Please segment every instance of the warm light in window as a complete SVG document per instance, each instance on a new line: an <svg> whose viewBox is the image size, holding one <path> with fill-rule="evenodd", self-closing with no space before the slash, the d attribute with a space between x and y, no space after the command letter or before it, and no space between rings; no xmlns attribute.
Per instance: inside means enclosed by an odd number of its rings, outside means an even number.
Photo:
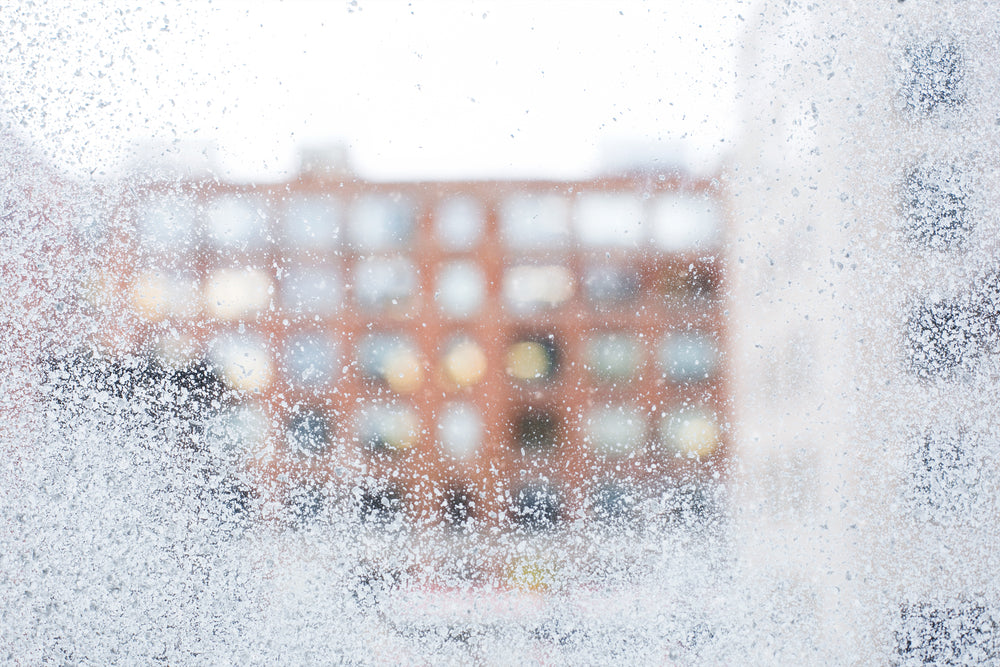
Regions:
<svg viewBox="0 0 1000 667"><path fill-rule="evenodd" d="M696 409L685 409L663 418L661 422L660 433L663 444L681 454L690 457L703 458L711 455L720 445L721 430L712 414Z"/></svg>
<svg viewBox="0 0 1000 667"><path fill-rule="evenodd" d="M402 393L409 393L419 388L424 378L423 366L419 352L414 344L408 337L380 333L369 335L359 344L358 353L360 367L367 376L382 380L393 390Z"/></svg>
<svg viewBox="0 0 1000 667"><path fill-rule="evenodd" d="M551 377L555 371L556 362L554 345L536 341L527 340L514 343L508 348L506 370L509 375L519 380L532 380L545 379Z"/></svg>
<svg viewBox="0 0 1000 667"><path fill-rule="evenodd" d="M415 445L419 437L420 429L420 422L414 411L410 407L399 405L375 405L366 409L361 418L360 435L363 443L372 450L404 451Z"/></svg>
<svg viewBox="0 0 1000 667"><path fill-rule="evenodd" d="M447 349L444 356L443 365L446 376L451 382L460 387L474 384L480 381L486 372L487 360L485 353L475 341L467 338L463 338L451 344Z"/></svg>
<svg viewBox="0 0 1000 667"><path fill-rule="evenodd" d="M212 273L206 284L204 299L206 308L213 316L223 319L235 319L254 314L266 308L270 302L273 288L270 276L261 269L221 269Z"/></svg>

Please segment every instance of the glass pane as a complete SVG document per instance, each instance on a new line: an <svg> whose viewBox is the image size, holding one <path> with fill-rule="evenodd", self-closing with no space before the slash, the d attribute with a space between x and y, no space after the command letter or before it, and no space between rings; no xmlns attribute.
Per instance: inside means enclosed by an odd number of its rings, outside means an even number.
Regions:
<svg viewBox="0 0 1000 667"><path fill-rule="evenodd" d="M532 194L530 195L514 195L506 199L501 206L501 222L503 238L512 249L530 249L560 247L569 241L569 208L567 200L560 195Z"/></svg>
<svg viewBox="0 0 1000 667"><path fill-rule="evenodd" d="M475 457L482 442L484 426L480 413L473 404L465 403L452 403L445 405L439 419L438 435L443 451L449 455L460 460L468 460Z"/></svg>
<svg viewBox="0 0 1000 667"><path fill-rule="evenodd" d="M552 379L558 368L560 355L558 347L553 338L541 336L517 340L508 347L506 359L507 363L506 370L508 375L517 380L522 380L531 382Z"/></svg>
<svg viewBox="0 0 1000 667"><path fill-rule="evenodd" d="M585 441L596 453L613 456L620 456L635 452L644 445L646 436L646 424L644 415L634 406L621 405L619 406L609 406L593 410L587 413L584 418Z"/></svg>
<svg viewBox="0 0 1000 667"><path fill-rule="evenodd" d="M366 251L402 248L409 242L414 230L414 209L407 198L397 195L384 196L374 195L363 195L350 205L349 214L349 240L352 246Z"/></svg>
<svg viewBox="0 0 1000 667"><path fill-rule="evenodd" d="M401 257L389 258L376 257L365 260L357 264L354 271L354 291L358 303L367 310L376 311L393 310L405 308L416 289L417 283L416 272L411 262Z"/></svg>
<svg viewBox="0 0 1000 667"><path fill-rule="evenodd" d="M503 292L505 305L514 313L526 314L535 310L556 308L573 297L574 289L574 276L566 267L555 265L520 265L508 269L504 275Z"/></svg>
<svg viewBox="0 0 1000 667"><path fill-rule="evenodd" d="M480 241L483 227L483 212L482 207L478 200L472 197L464 196L456 196L448 199L439 204L435 212L435 230L439 244L451 250L467 250L472 248Z"/></svg>
<svg viewBox="0 0 1000 667"><path fill-rule="evenodd" d="M259 391L270 385L274 372L274 366L270 350L265 340L261 336L223 337L215 340L210 347L210 357L222 378L233 388L242 391Z"/></svg>
<svg viewBox="0 0 1000 667"><path fill-rule="evenodd" d="M577 237L583 245L591 247L627 247L636 248L644 246L643 207L642 199L633 194L589 193L579 195L576 201L574 219Z"/></svg>
<svg viewBox="0 0 1000 667"><path fill-rule="evenodd" d="M210 241L219 247L232 246L256 248L262 246L269 238L266 226L266 217L261 203L252 198L235 195L217 197L207 205L207 234Z"/></svg>
<svg viewBox="0 0 1000 667"><path fill-rule="evenodd" d="M386 333L376 333L365 336L358 345L358 364L363 373L371 378L380 380L396 392L407 393L417 390L422 383L424 375L423 364L417 347L408 336Z"/></svg>
<svg viewBox="0 0 1000 667"><path fill-rule="evenodd" d="M627 380L635 375L642 362L642 348L639 340L632 336L612 332L597 335L590 337L585 347L585 367L597 381L610 382Z"/></svg>
<svg viewBox="0 0 1000 667"><path fill-rule="evenodd" d="M714 249L721 239L722 224L717 205L711 198L686 195L663 195L655 199L652 204L652 232L654 242L660 249L673 252Z"/></svg>
<svg viewBox="0 0 1000 667"><path fill-rule="evenodd" d="M664 337L660 346L659 362L662 369L675 382L706 380L712 378L716 369L719 353L716 345L710 336L698 333L673 333Z"/></svg>
<svg viewBox="0 0 1000 667"><path fill-rule="evenodd" d="M462 261L447 264L441 267L438 273L436 285L435 298L441 311L449 317L458 318L465 318L473 316L479 312L486 295L485 279L482 271L475 263Z"/></svg>
<svg viewBox="0 0 1000 667"><path fill-rule="evenodd" d="M194 240L195 206L191 198L169 195L157 195L149 198L140 203L137 218L138 239L143 248L158 250L173 250L189 246Z"/></svg>
<svg viewBox="0 0 1000 667"><path fill-rule="evenodd" d="M296 196L291 199L286 207L284 215L284 227L286 242L293 247L320 250L329 250L336 247L340 238L341 208L339 201L327 197L313 196Z"/></svg>
<svg viewBox="0 0 1000 667"><path fill-rule="evenodd" d="M359 426L359 436L363 444L372 452L400 452L413 447L418 441L420 434L420 422L415 412L409 406L398 404L379 404L363 409Z"/></svg>
<svg viewBox="0 0 1000 667"><path fill-rule="evenodd" d="M456 387L463 387L475 384L482 380L487 370L487 358L485 352L476 341L465 336L461 336L449 343L445 348L442 357L442 369L446 378Z"/></svg>
<svg viewBox="0 0 1000 667"><path fill-rule="evenodd" d="M271 301L274 290L270 274L260 269L218 269L211 273L206 282L203 299L206 310L214 317L233 320L252 316L267 308Z"/></svg>
<svg viewBox="0 0 1000 667"><path fill-rule="evenodd" d="M294 383L307 386L318 386L329 382L333 379L338 366L337 346L332 340L320 333L313 334L302 334L291 337L286 344L285 360L286 368L289 377Z"/></svg>
<svg viewBox="0 0 1000 667"><path fill-rule="evenodd" d="M331 314L340 308L344 295L339 273L336 269L325 267L309 267L293 266L287 270L287 274L280 281L283 307L289 311L297 313Z"/></svg>
<svg viewBox="0 0 1000 667"><path fill-rule="evenodd" d="M710 412L696 408L684 408L662 417L660 427L660 438L663 445L670 452L687 457L705 458L714 453L720 444L721 431L716 419Z"/></svg>

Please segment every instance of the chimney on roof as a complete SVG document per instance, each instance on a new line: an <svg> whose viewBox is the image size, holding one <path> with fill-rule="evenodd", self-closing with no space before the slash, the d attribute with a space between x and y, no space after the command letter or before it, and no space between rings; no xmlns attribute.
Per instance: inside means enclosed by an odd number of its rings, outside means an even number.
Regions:
<svg viewBox="0 0 1000 667"><path fill-rule="evenodd" d="M341 142L329 142L331 143L313 144L303 146L299 149L300 163L299 174L303 176L310 176L319 177L351 174L347 145Z"/></svg>

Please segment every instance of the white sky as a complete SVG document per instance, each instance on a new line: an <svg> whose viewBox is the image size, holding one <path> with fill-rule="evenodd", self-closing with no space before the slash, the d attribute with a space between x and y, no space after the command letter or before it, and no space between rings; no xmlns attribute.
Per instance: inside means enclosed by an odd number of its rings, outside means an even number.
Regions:
<svg viewBox="0 0 1000 667"><path fill-rule="evenodd" d="M357 172L372 178L435 178L586 175L601 168L603 148L661 142L701 165L719 155L735 136L735 47L748 9L741 1L401 2L366 0L230 0L188 3L51 0L31 8L20 5L0 21L6 57L0 73L7 116L66 169L78 173L113 173L137 140L216 142L222 167L233 179L279 178L295 167L296 147L302 143L344 141Z"/></svg>

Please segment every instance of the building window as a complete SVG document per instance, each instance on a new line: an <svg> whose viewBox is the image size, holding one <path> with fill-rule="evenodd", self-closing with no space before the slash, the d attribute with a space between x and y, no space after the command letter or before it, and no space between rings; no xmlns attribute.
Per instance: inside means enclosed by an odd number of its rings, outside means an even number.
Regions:
<svg viewBox="0 0 1000 667"><path fill-rule="evenodd" d="M474 459L481 445L484 431L484 426L481 415L477 408L469 403L453 403L445 406L439 417L438 435L442 449L446 454L456 459L465 461Z"/></svg>
<svg viewBox="0 0 1000 667"><path fill-rule="evenodd" d="M533 530L542 530L554 527L560 518L561 500L557 491L547 482L538 482L526 486L518 490L514 497L512 512L515 522L521 527Z"/></svg>
<svg viewBox="0 0 1000 667"><path fill-rule="evenodd" d="M198 293L198 280L182 273L157 270L147 270L139 275L132 289L132 306L136 314L149 321L160 321L168 317L189 317L196 314L198 307L197 299L191 297Z"/></svg>
<svg viewBox="0 0 1000 667"><path fill-rule="evenodd" d="M642 412L633 406L619 405L594 409L589 411L584 418L584 440L596 453L607 456L621 456L631 454L642 447L646 439L646 421Z"/></svg>
<svg viewBox="0 0 1000 667"><path fill-rule="evenodd" d="M911 46L905 50L902 83L900 92L904 105L908 110L924 114L940 110L958 107L965 101L965 67L961 51L957 44L940 40L936 40L928 44Z"/></svg>
<svg viewBox="0 0 1000 667"><path fill-rule="evenodd" d="M912 241L930 249L943 250L961 247L972 231L973 221L968 201L970 187L965 173L954 165L943 163L927 163L914 167L907 175L903 185L902 205L906 236Z"/></svg>
<svg viewBox="0 0 1000 667"><path fill-rule="evenodd" d="M449 527L459 529L467 526L473 516L474 502L468 490L463 488L453 488L445 491L442 501L442 509L445 522Z"/></svg>
<svg viewBox="0 0 1000 667"><path fill-rule="evenodd" d="M506 359L506 371L509 376L517 380L529 382L547 381L553 379L558 369L560 358L558 346L552 336L533 336L519 339L508 347Z"/></svg>
<svg viewBox="0 0 1000 667"><path fill-rule="evenodd" d="M367 377L380 380L398 393L411 393L419 388L424 379L423 363L417 347L411 338L404 335L388 333L375 333L367 336L358 344L358 360L360 369Z"/></svg>
<svg viewBox="0 0 1000 667"><path fill-rule="evenodd" d="M652 204L652 233L654 244L663 251L672 252L680 252L713 249L721 239L721 217L714 200L706 196L671 194L658 196Z"/></svg>
<svg viewBox="0 0 1000 667"><path fill-rule="evenodd" d="M952 301L940 301L921 305L913 311L906 325L905 346L908 355L910 371L919 378L951 377L958 368L967 364L989 345L996 333L996 317L990 317L990 309L984 309L966 298Z"/></svg>
<svg viewBox="0 0 1000 667"><path fill-rule="evenodd" d="M477 384L485 376L487 368L487 358L485 352L475 340L465 336L461 336L449 343L445 349L442 359L442 369L447 380L454 386L459 388Z"/></svg>
<svg viewBox="0 0 1000 667"><path fill-rule="evenodd" d="M515 447L526 453L539 453L551 451L557 447L559 440L560 423L554 412L543 409L528 408L515 417L513 428L514 443Z"/></svg>
<svg viewBox="0 0 1000 667"><path fill-rule="evenodd" d="M701 333L671 333L664 337L660 344L659 363L665 375L675 382L695 382L709 379L714 376L717 366L719 354L718 349L714 341L709 335Z"/></svg>
<svg viewBox="0 0 1000 667"><path fill-rule="evenodd" d="M671 267L661 272L657 279L657 288L666 300L676 305L690 305L699 304L716 299L718 295L718 279L709 269L695 265L681 267Z"/></svg>
<svg viewBox="0 0 1000 667"><path fill-rule="evenodd" d="M327 267L310 267L294 266L289 268L281 281L281 294L283 306L291 313L328 315L338 311L343 300L343 287L339 273L334 269Z"/></svg>
<svg viewBox="0 0 1000 667"><path fill-rule="evenodd" d="M552 194L521 194L509 197L501 205L501 233L505 242L510 248L519 250L548 249L565 247L569 239L569 219L568 202L563 196Z"/></svg>
<svg viewBox="0 0 1000 667"><path fill-rule="evenodd" d="M359 513L362 523L385 526L392 523L401 516L403 508L403 493L394 486L382 489L371 489L362 491L358 499Z"/></svg>
<svg viewBox="0 0 1000 667"><path fill-rule="evenodd" d="M435 234L440 245L450 250L469 250L476 246L480 240L483 230L483 212L482 207L478 200L469 196L455 196L440 203L435 212Z"/></svg>
<svg viewBox="0 0 1000 667"><path fill-rule="evenodd" d="M477 264L467 261L457 261L442 265L438 272L434 297L441 312L451 318L466 318L474 316L480 311L486 295L485 277Z"/></svg>
<svg viewBox="0 0 1000 667"><path fill-rule="evenodd" d="M536 311L556 308L572 298L574 291L574 276L568 268L560 265L518 265L507 269L504 276L502 289L505 306L516 314L528 314Z"/></svg>
<svg viewBox="0 0 1000 667"><path fill-rule="evenodd" d="M905 665L977 665L996 664L1000 657L1000 647L998 643L998 620L997 611L988 607L982 601L958 599L947 601L907 603L900 606L900 613L893 639L896 664Z"/></svg>
<svg viewBox="0 0 1000 667"><path fill-rule="evenodd" d="M639 277L634 270L622 266L604 265L596 265L586 269L582 280L583 290L586 298L594 307L610 307L629 304L638 296L640 285Z"/></svg>
<svg viewBox="0 0 1000 667"><path fill-rule="evenodd" d="M302 526L318 519L322 512L327 499L322 489L312 484L305 484L294 487L289 493L287 503L293 524Z"/></svg>
<svg viewBox="0 0 1000 667"><path fill-rule="evenodd" d="M362 261L357 264L354 271L354 287L356 299L361 307L368 311L400 311L408 307L417 287L417 275L413 263L402 257L385 258L381 257L374 257Z"/></svg>
<svg viewBox="0 0 1000 667"><path fill-rule="evenodd" d="M350 208L349 221L349 242L354 248L365 251L374 251L404 248L411 239L414 231L414 208L409 199L400 195L364 195L354 201Z"/></svg>
<svg viewBox="0 0 1000 667"><path fill-rule="evenodd" d="M331 437L330 428L326 418L320 411L308 410L301 413L292 415L288 423L287 436L289 449L298 454L311 456L320 454L326 449Z"/></svg>
<svg viewBox="0 0 1000 667"><path fill-rule="evenodd" d="M229 386L240 391L260 391L270 384L275 370L267 342L257 336L248 335L239 337L223 337L216 340L211 346L209 356L218 373Z"/></svg>
<svg viewBox="0 0 1000 667"><path fill-rule="evenodd" d="M629 523L635 516L638 499L638 493L632 486L619 482L611 482L599 485L591 495L591 503L593 518L600 522L609 525L623 525Z"/></svg>
<svg viewBox="0 0 1000 667"><path fill-rule="evenodd" d="M590 337L586 342L585 353L585 368L598 382L625 382L635 376L642 362L642 346L636 337L620 333L608 332Z"/></svg>
<svg viewBox="0 0 1000 667"><path fill-rule="evenodd" d="M418 441L420 434L420 421L413 409L404 404L376 404L365 408L361 415L359 426L359 436L364 446L370 451L378 453L403 452L413 447Z"/></svg>
<svg viewBox="0 0 1000 667"><path fill-rule="evenodd" d="M218 247L227 247L236 246L254 248L262 246L267 239L266 218L261 204L254 199L238 195L216 197L207 207L207 234L210 241Z"/></svg>
<svg viewBox="0 0 1000 667"><path fill-rule="evenodd" d="M295 196L287 205L284 218L284 235L288 244L295 248L313 250L330 250L336 247L339 239L342 213L340 202L327 197L315 196Z"/></svg>
<svg viewBox="0 0 1000 667"><path fill-rule="evenodd" d="M576 235L582 246L589 247L617 247L636 248L643 245L643 211L642 200L634 194L602 193L585 193L579 195L575 203L574 219Z"/></svg>
<svg viewBox="0 0 1000 667"><path fill-rule="evenodd" d="M267 272L261 269L245 268L243 269L219 269L212 272L206 281L203 298L205 307L209 314L219 319L232 320L255 316L270 304L274 290L272 278Z"/></svg>
<svg viewBox="0 0 1000 667"><path fill-rule="evenodd" d="M286 371L293 383L305 386L320 386L332 381L337 365L337 352L336 345L321 333L304 335L296 335L287 342L285 355Z"/></svg>
<svg viewBox="0 0 1000 667"><path fill-rule="evenodd" d="M660 441L667 451L679 456L702 459L710 456L717 450L721 440L721 430L714 415L704 409L687 407L677 410L662 417L660 425Z"/></svg>
<svg viewBox="0 0 1000 667"><path fill-rule="evenodd" d="M194 231L195 209L193 201L186 197L164 195L151 197L143 203L139 211L137 228L140 245L145 249L164 250L176 250L190 245L194 239Z"/></svg>
<svg viewBox="0 0 1000 667"><path fill-rule="evenodd" d="M927 431L917 437L911 465L912 495L915 510L929 519L942 520L946 518L970 517L979 495L980 467L982 463L977 456L978 442L963 431Z"/></svg>

